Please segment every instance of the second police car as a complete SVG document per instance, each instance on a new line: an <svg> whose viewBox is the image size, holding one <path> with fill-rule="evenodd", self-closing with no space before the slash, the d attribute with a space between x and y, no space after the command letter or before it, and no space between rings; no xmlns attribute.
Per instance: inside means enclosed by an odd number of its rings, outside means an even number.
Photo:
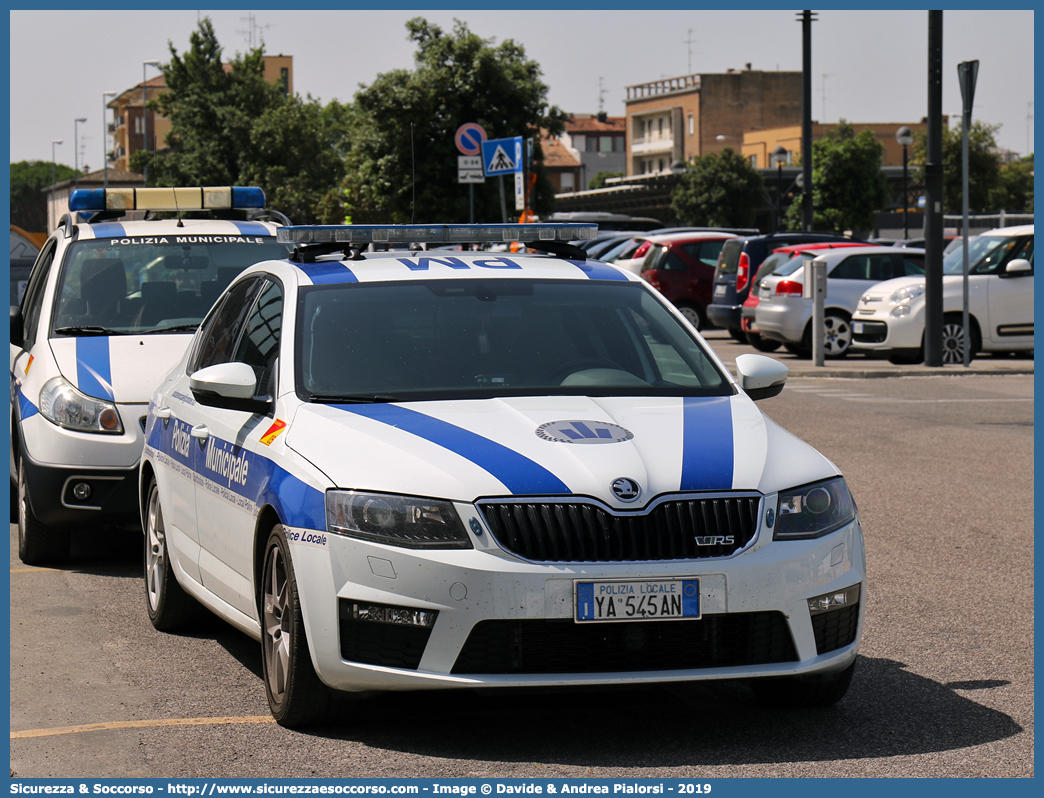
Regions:
<svg viewBox="0 0 1044 798"><path fill-rule="evenodd" d="M33 267L20 305L11 307L10 374L11 378L10 467L13 499L17 502L19 556L27 565L60 560L68 555L71 530L87 525L138 525L137 470L144 440L144 418L152 391L183 352L192 334L221 290L244 268L258 260L285 256L290 249L274 239L277 225L269 221L212 218L124 219L128 212L214 213L244 216L266 214L262 189L249 187L171 188L75 190L70 197L70 210L44 244Z"/></svg>
<svg viewBox="0 0 1044 798"><path fill-rule="evenodd" d="M158 630L191 627L201 604L262 643L265 688L275 720L290 727L315 722L327 712L329 691L608 684L743 678L766 700L801 706L832 704L845 694L854 669L865 607L865 556L859 516L844 479L833 463L765 418L752 401L780 393L788 370L763 355L741 355L735 381L690 324L641 278L592 260L568 241L594 236L593 226L541 225L285 227L278 238L298 245L291 258L256 264L234 280L205 320L181 361L162 381L150 401L140 479L145 545L145 584L149 617ZM521 240L546 254L439 251L366 253L371 242L486 243Z"/></svg>

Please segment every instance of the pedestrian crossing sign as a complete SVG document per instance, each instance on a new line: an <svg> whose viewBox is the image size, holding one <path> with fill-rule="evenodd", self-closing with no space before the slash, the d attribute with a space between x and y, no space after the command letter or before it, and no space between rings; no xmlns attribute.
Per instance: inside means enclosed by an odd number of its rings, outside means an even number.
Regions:
<svg viewBox="0 0 1044 798"><path fill-rule="evenodd" d="M522 172L522 137L517 137L489 140L482 143L483 164L486 176L492 176Z"/></svg>

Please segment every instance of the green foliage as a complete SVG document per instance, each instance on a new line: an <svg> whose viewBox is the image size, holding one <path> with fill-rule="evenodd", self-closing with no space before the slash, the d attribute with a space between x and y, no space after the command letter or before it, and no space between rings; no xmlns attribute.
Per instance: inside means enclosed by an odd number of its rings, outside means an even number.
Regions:
<svg viewBox="0 0 1044 798"><path fill-rule="evenodd" d="M992 194L999 186L1000 158L996 151L995 136L1001 125L991 125L981 121L973 121L969 131L969 212L973 214L994 212L1001 209L993 205ZM962 186L963 176L961 124L943 128L943 182L944 214L962 214ZM912 158L916 163L923 164L927 162L927 136L920 133L914 142ZM923 184L923 169L917 172L916 179Z"/></svg>
<svg viewBox="0 0 1044 798"><path fill-rule="evenodd" d="M1027 158L1003 165L999 170L998 184L990 194L990 207L996 211L1004 210L1010 212L1033 213L1034 197L1034 159L1032 154Z"/></svg>
<svg viewBox="0 0 1044 798"><path fill-rule="evenodd" d="M698 226L747 227L753 225L756 210L767 204L763 179L747 160L727 146L720 154L713 153L693 159L672 195L672 208L683 223Z"/></svg>
<svg viewBox="0 0 1044 798"><path fill-rule="evenodd" d="M324 109L315 99L284 95L281 87L264 79L263 47L235 57L227 71L223 65L222 52L209 18L204 18L190 37L190 48L181 56L170 43L171 62L161 67L169 90L149 105L171 121L166 150L134 153L130 168L139 172L148 164L150 185L258 185L266 192L267 206L284 212L296 223L315 222L338 204L329 199L343 173L345 110L335 102Z"/></svg>
<svg viewBox="0 0 1044 798"><path fill-rule="evenodd" d="M886 179L881 171L883 148L869 129L864 129L857 134L851 124L842 119L837 128L823 138L813 142L813 230L865 231L873 228L877 213L885 208L890 198L890 191ZM784 217L784 228L792 230L802 229L802 210L800 196L789 207Z"/></svg>
<svg viewBox="0 0 1044 798"><path fill-rule="evenodd" d="M619 172L599 171L595 176L591 178L588 185L588 189L591 190L598 189L606 187L606 180L610 178L623 177L625 173Z"/></svg>
<svg viewBox="0 0 1044 798"><path fill-rule="evenodd" d="M52 163L43 161L23 161L10 164L10 223L22 228L28 232L47 232L47 190L52 185ZM60 182L75 177L76 169L57 163L54 167L54 182Z"/></svg>
<svg viewBox="0 0 1044 798"><path fill-rule="evenodd" d="M491 139L520 136L534 138L538 178L531 207L540 215L552 213L554 192L540 161L539 135L542 128L556 136L564 130L564 112L546 103L547 90L538 64L526 57L523 47L510 39L495 45L471 32L463 21L456 21L451 35L420 17L407 22L408 39L417 45L414 70L399 69L379 75L371 86L362 86L347 115L351 148L347 154L341 215L348 214L357 223L456 222L468 219L469 187L457 183L456 129L465 122L478 122ZM498 222L502 219L498 177L474 186L475 221ZM512 177L504 178L509 220L519 215L514 211ZM416 194L416 217L413 213L414 187Z"/></svg>

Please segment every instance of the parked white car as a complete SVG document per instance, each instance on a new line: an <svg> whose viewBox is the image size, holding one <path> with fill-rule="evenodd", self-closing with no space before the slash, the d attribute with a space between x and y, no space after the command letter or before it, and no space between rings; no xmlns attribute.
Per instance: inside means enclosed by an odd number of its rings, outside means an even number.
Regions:
<svg viewBox="0 0 1044 798"><path fill-rule="evenodd" d="M805 260L813 260L825 263L827 272L827 291L825 299L825 327L824 350L828 358L844 357L848 352L852 341L851 321L860 297L870 285L899 276L924 273L924 250L875 246L845 248L823 252L810 251L778 268L776 272L761 280L757 287L759 300L755 312L755 324L763 338L781 341L792 354L807 357L811 354L813 301L803 297Z"/></svg>
<svg viewBox="0 0 1044 798"><path fill-rule="evenodd" d="M508 225L286 227L279 239L299 244L291 258L257 264L236 279L211 311L180 363L160 382L149 407L140 485L145 531L145 582L150 620L159 629L192 628L199 603L260 642L268 705L277 721L290 727L314 722L328 709L329 692L642 683L744 678L765 700L816 707L839 701L851 681L863 623L866 575L863 538L857 509L837 466L763 416L754 402L782 391L787 367L762 355L741 355L736 380L674 307L639 277L589 259L571 242L594 234L592 227L527 224L531 248L556 254L408 252L363 253L371 237L438 242L503 240L521 231Z"/></svg>
<svg viewBox="0 0 1044 798"><path fill-rule="evenodd" d="M1033 251L1034 246L1033 225L995 229L969 240L969 274L970 358L981 352L1024 352L1033 350L1034 312ZM877 284L863 294L853 317L853 350L886 354L894 362L921 362L924 358L923 343L925 323L925 277L897 278ZM963 245L950 251L943 259L943 363L963 363L963 249Z"/></svg>

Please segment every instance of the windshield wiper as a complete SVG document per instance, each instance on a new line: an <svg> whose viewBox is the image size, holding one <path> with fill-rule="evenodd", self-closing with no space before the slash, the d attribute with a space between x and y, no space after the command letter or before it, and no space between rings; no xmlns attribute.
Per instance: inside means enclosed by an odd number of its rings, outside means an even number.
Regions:
<svg viewBox="0 0 1044 798"><path fill-rule="evenodd" d="M131 333L120 330L116 330L101 326L88 325L82 326L70 326L58 328L53 331L55 334L66 335L76 335L80 334L87 335L126 335Z"/></svg>
<svg viewBox="0 0 1044 798"><path fill-rule="evenodd" d="M148 330L140 331L136 334L142 335L189 331L194 331L199 327L199 323L190 323L188 324L183 324L157 328Z"/></svg>
<svg viewBox="0 0 1044 798"><path fill-rule="evenodd" d="M379 403L403 401L396 397L388 395L356 396L334 395L324 395L312 394L308 400L311 403L334 404L346 404Z"/></svg>

